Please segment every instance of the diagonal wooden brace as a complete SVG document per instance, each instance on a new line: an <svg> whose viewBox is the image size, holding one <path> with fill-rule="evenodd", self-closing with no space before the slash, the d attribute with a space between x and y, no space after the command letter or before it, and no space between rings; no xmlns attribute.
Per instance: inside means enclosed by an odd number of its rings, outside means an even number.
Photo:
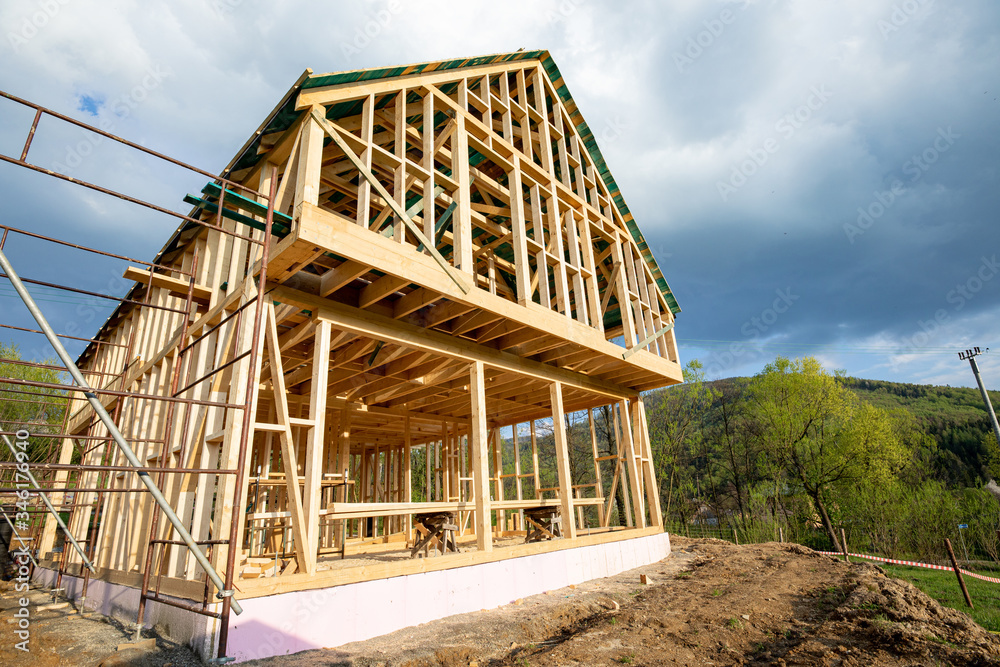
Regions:
<svg viewBox="0 0 1000 667"><path fill-rule="evenodd" d="M471 289L459 276L456 269L445 259L393 197L389 194L381 183L367 167L358 155L352 150L333 124L328 121L318 110L313 109L311 115L323 131L330 136L334 142L384 200L388 203L394 214L400 218L404 224L423 246L429 250L434 258L463 292L467 294Z"/></svg>

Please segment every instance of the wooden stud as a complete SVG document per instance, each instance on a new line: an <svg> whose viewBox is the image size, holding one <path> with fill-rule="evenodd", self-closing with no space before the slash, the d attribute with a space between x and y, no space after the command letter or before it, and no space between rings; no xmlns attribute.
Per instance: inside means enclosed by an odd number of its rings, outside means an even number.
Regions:
<svg viewBox="0 0 1000 667"><path fill-rule="evenodd" d="M570 467L567 435L563 419L564 415L563 395L561 383L555 382L550 385L550 391L552 410L553 429L556 451L559 492L564 535L571 540L576 538L577 530L573 512L572 479L570 472Z"/></svg>
<svg viewBox="0 0 1000 667"><path fill-rule="evenodd" d="M477 549L486 552L492 551L491 517L489 487L489 474L487 452L487 412L485 386L485 370L482 361L470 363L470 379L471 413L473 420L470 431L470 443L472 454L473 495L476 509L475 530L477 537Z"/></svg>

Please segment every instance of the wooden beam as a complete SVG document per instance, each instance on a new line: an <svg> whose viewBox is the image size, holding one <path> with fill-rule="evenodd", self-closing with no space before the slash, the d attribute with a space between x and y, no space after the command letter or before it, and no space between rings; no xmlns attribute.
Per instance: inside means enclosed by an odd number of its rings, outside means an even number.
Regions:
<svg viewBox="0 0 1000 667"><path fill-rule="evenodd" d="M323 135L321 130L314 122L304 122L303 130L299 150L298 166L295 183L296 187L294 202L294 217L299 217L300 207L303 202L318 206L320 173L322 167ZM312 109L312 115L325 115L325 110L321 105Z"/></svg>
<svg viewBox="0 0 1000 667"><path fill-rule="evenodd" d="M333 323L335 327L377 340L394 343L402 346L444 355L469 362L480 361L492 367L549 382L558 381L565 385L617 399L635 394L625 387L600 382L583 375L537 362L435 331L422 328L292 289L280 286L270 292L270 297L277 302L296 304Z"/></svg>
<svg viewBox="0 0 1000 667"><path fill-rule="evenodd" d="M273 304L268 301L266 323L266 340L273 371L271 375L274 392L274 405L276 409L278 423L284 425L284 429L279 435L282 459L285 475L287 500L290 511L296 555L299 562L299 570L311 574L315 573L316 565L316 551L309 542L305 524L305 517L298 480L296 456L291 428L283 372L281 365L279 341L275 321Z"/></svg>
<svg viewBox="0 0 1000 667"><path fill-rule="evenodd" d="M333 140L360 172L365 182L371 185L388 204L404 224L425 247L454 282L465 294L471 289L456 272L455 268L450 265L427 238L420 229L385 189L369 168L352 150L345 139L330 122L314 108L312 112L313 117L321 127ZM470 262L471 260L471 245L470 247Z"/></svg>
<svg viewBox="0 0 1000 667"><path fill-rule="evenodd" d="M175 296L181 298L186 298L190 284L188 280L181 279L154 273L152 279L153 287L163 288ZM134 281L148 286L150 281L150 271L130 266L125 269L123 276L125 279ZM205 304L210 302L213 290L208 287L195 284L193 290L192 297L194 301Z"/></svg>
<svg viewBox="0 0 1000 667"><path fill-rule="evenodd" d="M309 412L313 424L308 431L308 435L304 473L305 482L304 491L304 514L306 521L306 535L308 545L315 549L319 543L319 512L321 508L321 485L324 459L326 404L327 395L326 388L330 357L330 349L332 330L329 322L321 320L316 323L313 357Z"/></svg>
<svg viewBox="0 0 1000 667"><path fill-rule="evenodd" d="M622 420L622 433L624 441L624 450L625 467L629 478L635 526L641 528L646 528L645 509L642 494L638 467L636 463L636 449L631 426L631 418L627 400L620 400L619 405L619 413Z"/></svg>
<svg viewBox="0 0 1000 667"><path fill-rule="evenodd" d="M488 445L487 422L487 410L485 390L485 369L482 361L475 361L470 366L470 386L472 423L470 427L470 445L472 458L473 495L476 509L475 528L477 539L477 548L482 552L488 552L493 550L491 526L492 522L489 491Z"/></svg>
<svg viewBox="0 0 1000 667"><path fill-rule="evenodd" d="M577 532L575 519L573 511L572 480L570 469L568 441L564 420L564 409L561 383L555 382L550 385L550 393L552 409L553 430L556 450L557 466L563 533L568 539L576 539Z"/></svg>

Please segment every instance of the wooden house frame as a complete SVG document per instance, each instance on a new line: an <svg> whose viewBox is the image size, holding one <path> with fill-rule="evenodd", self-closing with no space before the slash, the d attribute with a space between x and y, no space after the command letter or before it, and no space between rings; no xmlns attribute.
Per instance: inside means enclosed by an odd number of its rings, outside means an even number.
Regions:
<svg viewBox="0 0 1000 667"><path fill-rule="evenodd" d="M122 344L89 346L78 362L83 371L124 370L104 387L180 398L182 405L103 397L149 466L235 471L230 475L159 475L165 495L196 538L211 546L210 560L224 571L231 546L220 539L236 525L236 596L245 599L458 567L663 533L663 525L641 392L683 381L672 323L679 309L552 57L543 50L337 74L304 73L222 174L258 195L211 183L191 197L192 217L217 222L217 227L183 224L155 259L161 270L132 268L125 275L137 282L128 298L163 308L142 310L123 303L95 338ZM169 523L157 522L148 495L111 492L97 522L90 508L97 493L82 492L69 524L78 534L94 531L94 559L102 580L178 599L208 603L203 573L171 536ZM399 558L352 569L351 557L400 551L419 536L412 517L431 510L455 512L461 552L437 558ZM564 415L582 410L589 415L596 483L573 488ZM560 509L563 539L516 545L506 539L524 532L523 510L541 505ZM557 484L540 487L537 425L552 429ZM592 409L611 405L616 451L611 457L597 452ZM66 432L91 439L108 433L82 400L72 409ZM134 475L82 471L78 487L137 487ZM612 526L616 488L604 489L600 466L612 466L629 510ZM81 463L121 463L110 442L86 449ZM259 330L249 308L262 290L265 298ZM81 574L80 559L71 552L64 560L67 574ZM515 440L513 473L503 459L507 439ZM46 528L41 555L53 547L53 531ZM245 433L238 405L252 406Z"/></svg>

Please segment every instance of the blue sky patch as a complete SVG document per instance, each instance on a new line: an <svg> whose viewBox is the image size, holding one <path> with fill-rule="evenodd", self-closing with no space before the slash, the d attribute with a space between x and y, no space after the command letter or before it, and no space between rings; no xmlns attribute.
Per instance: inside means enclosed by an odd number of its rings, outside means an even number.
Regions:
<svg viewBox="0 0 1000 667"><path fill-rule="evenodd" d="M85 94L79 96L78 109L87 113L92 116L97 116L104 103L104 98Z"/></svg>

